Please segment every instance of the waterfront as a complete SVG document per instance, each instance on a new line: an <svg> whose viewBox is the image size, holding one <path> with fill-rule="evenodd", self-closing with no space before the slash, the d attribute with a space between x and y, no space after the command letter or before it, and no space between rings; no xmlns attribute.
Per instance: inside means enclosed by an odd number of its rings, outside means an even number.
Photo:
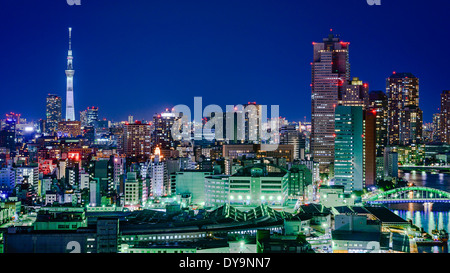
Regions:
<svg viewBox="0 0 450 273"><path fill-rule="evenodd" d="M424 229L424 231L430 234L436 227L439 229L445 229L448 233L450 230L450 204L439 203L431 204L408 203L406 204L392 204L388 206L391 210L400 216L405 219L411 219L414 225ZM439 189L450 192L450 174L444 173L416 172L417 171L407 172L399 171L399 176L410 182L413 182L415 185ZM419 252L448 253L449 247L448 246L423 247L419 247Z"/></svg>

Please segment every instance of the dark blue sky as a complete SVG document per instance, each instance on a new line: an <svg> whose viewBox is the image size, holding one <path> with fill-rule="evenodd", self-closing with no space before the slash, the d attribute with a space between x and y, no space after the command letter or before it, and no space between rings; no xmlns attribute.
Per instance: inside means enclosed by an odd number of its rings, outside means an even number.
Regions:
<svg viewBox="0 0 450 273"><path fill-rule="evenodd" d="M438 110L441 90L450 89L449 73L450 53L448 46L450 39L450 21L447 17L450 1L424 0L381 0L381 6L369 6L365 0L270 0L132 0L81 0L82 6L68 6L65 0L0 0L0 90L1 94L0 115L11 111L18 112L30 119L45 118L45 98L48 93L55 93L65 98L65 73L69 25L73 28L73 47L75 75L74 87L76 114L90 106L99 106L100 116L116 121L125 120L130 113L138 119L151 119L152 115L176 104L185 104L193 108L194 96L202 96L204 105L217 104L222 107L252 101L267 105L280 105L280 114L293 121L310 119L311 103L310 95L312 43L327 36L331 28L350 44L351 74L369 83L371 90L385 90L385 80L393 71L414 73L420 80L420 105L424 112L425 121L431 121L432 114Z"/></svg>

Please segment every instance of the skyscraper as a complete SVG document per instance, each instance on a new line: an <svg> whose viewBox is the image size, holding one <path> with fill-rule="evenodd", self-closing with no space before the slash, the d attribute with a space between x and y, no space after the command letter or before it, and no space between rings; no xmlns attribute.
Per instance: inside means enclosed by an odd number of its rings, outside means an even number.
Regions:
<svg viewBox="0 0 450 273"><path fill-rule="evenodd" d="M440 137L441 141L445 143L450 144L450 90L444 90L441 94L440 127Z"/></svg>
<svg viewBox="0 0 450 273"><path fill-rule="evenodd" d="M364 131L363 135L364 159L364 187L370 187L375 185L376 177L376 135L376 121L377 112L374 110L364 110Z"/></svg>
<svg viewBox="0 0 450 273"><path fill-rule="evenodd" d="M336 107L335 116L335 155L334 164L335 184L338 185L344 186L344 192L349 193L362 190L364 185L363 180L364 165L363 152L363 139L364 135L363 122L363 109L359 106L342 106L340 105Z"/></svg>
<svg viewBox="0 0 450 273"><path fill-rule="evenodd" d="M74 97L73 94L73 77L75 72L73 69L73 59L71 45L71 34L72 28L69 28L69 47L67 59L67 68L65 71L66 76L67 80L66 99L66 115L65 117L66 121L75 121Z"/></svg>
<svg viewBox="0 0 450 273"><path fill-rule="evenodd" d="M166 110L165 112L153 116L153 120L154 130L151 137L153 138L151 140L153 147L159 146L161 150L168 150L172 149L172 150L176 148L178 142L173 140L171 130L173 125L176 119L176 115Z"/></svg>
<svg viewBox="0 0 450 273"><path fill-rule="evenodd" d="M262 106L253 102L248 102L248 104L244 105L245 111L244 110L245 128L245 142L248 143L261 144L260 128L262 120Z"/></svg>
<svg viewBox="0 0 450 273"><path fill-rule="evenodd" d="M94 107L89 107L85 110L81 112L80 113L80 119L82 127L88 127L86 126L95 127L97 126L98 116L98 107L96 107L92 106Z"/></svg>
<svg viewBox="0 0 450 273"><path fill-rule="evenodd" d="M384 150L388 143L387 135L388 117L388 100L386 94L380 90L378 90L369 92L369 108L368 110L373 112L376 114L375 119L375 137L376 159L376 178L380 179L384 177Z"/></svg>
<svg viewBox="0 0 450 273"><path fill-rule="evenodd" d="M441 120L440 118L441 114L439 113L435 113L434 115L433 113L432 128L431 127L432 131L431 139L434 143L435 141L437 142L441 141ZM441 104L442 102L442 93L441 95Z"/></svg>
<svg viewBox="0 0 450 273"><path fill-rule="evenodd" d="M46 99L46 132L50 134L56 132L58 127L58 123L61 121L62 117L62 98L56 95L49 94Z"/></svg>
<svg viewBox="0 0 450 273"><path fill-rule="evenodd" d="M151 156L151 152L150 133L151 135L150 125L138 121L131 124L127 124L124 126L123 137L123 142L122 153L123 153L130 157L142 157L147 158Z"/></svg>
<svg viewBox="0 0 450 273"><path fill-rule="evenodd" d="M347 83L339 100L339 105L352 106L361 106L367 108L369 104L369 88L367 83L363 83L358 77L353 77L352 80Z"/></svg>
<svg viewBox="0 0 450 273"><path fill-rule="evenodd" d="M16 153L16 126L19 122L19 118L15 115L12 113L10 114L6 114L6 118L2 127L0 131L0 147L4 147L8 149L10 153L13 157Z"/></svg>
<svg viewBox="0 0 450 273"><path fill-rule="evenodd" d="M340 38L331 33L331 34L320 43L313 42L314 53L312 65L312 82L311 86L312 92L312 118L311 149L313 154L314 160L319 163L319 168L321 173L330 173L330 166L334 160L334 140L335 108L338 104L339 99L341 99L346 84L350 79L349 48L349 43L340 41Z"/></svg>
<svg viewBox="0 0 450 273"><path fill-rule="evenodd" d="M286 125L281 127L280 134L280 144L288 144L293 145L294 155L294 159L304 159L305 157L305 138L303 134L297 129L295 125Z"/></svg>
<svg viewBox="0 0 450 273"><path fill-rule="evenodd" d="M419 79L411 73L394 73L386 80L386 87L388 99L388 144L393 145L405 145L421 141L422 137L422 112L419 106Z"/></svg>
<svg viewBox="0 0 450 273"><path fill-rule="evenodd" d="M376 150L377 156L383 156L384 152L384 148L386 147L387 143L387 137L388 109L388 102L386 94L382 91L371 91L369 94L369 110L376 112Z"/></svg>

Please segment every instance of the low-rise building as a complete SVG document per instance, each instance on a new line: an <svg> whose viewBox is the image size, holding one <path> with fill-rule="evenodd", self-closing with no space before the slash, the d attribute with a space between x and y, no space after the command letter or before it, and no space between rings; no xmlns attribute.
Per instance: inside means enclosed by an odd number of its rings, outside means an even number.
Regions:
<svg viewBox="0 0 450 273"><path fill-rule="evenodd" d="M326 207L344 206L348 205L349 206L353 206L355 202L355 198L354 195L350 194L344 192L344 187L339 185L334 185L336 186L322 186L319 188L320 204Z"/></svg>

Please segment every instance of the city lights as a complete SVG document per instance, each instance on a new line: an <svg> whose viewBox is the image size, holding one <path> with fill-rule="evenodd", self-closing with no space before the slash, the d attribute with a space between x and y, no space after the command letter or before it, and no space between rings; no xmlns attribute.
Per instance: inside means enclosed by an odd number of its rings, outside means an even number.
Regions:
<svg viewBox="0 0 450 273"><path fill-rule="evenodd" d="M373 263L370 253L449 253L450 203L450 84L446 77L448 53L445 49L449 3L385 3L381 1L340 1L338 10L331 5L332 0L312 1L259 2L257 6L244 0L227 8L213 1L172 3L145 1L136 4L77 1L62 7L48 1L37 1L28 8L19 0L2 5L3 34L1 79L3 111L0 115L0 255L7 266L11 253L69 253L142 254L144 264L161 266L167 272L223 269L289 270L305 259L314 268L323 266L301 254L326 253L362 253ZM113 256L103 263L100 256L95 258L99 266L124 264ZM339 255L330 266L361 260ZM282 253L272 260L271 253ZM260 257L243 256L258 253Z"/></svg>

